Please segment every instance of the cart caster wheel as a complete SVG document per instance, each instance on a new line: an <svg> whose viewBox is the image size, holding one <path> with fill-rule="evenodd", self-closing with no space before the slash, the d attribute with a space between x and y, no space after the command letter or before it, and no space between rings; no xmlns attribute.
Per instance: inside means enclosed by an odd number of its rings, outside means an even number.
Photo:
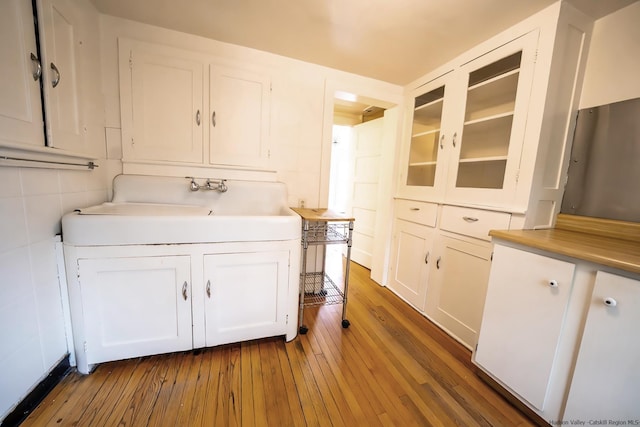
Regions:
<svg viewBox="0 0 640 427"><path fill-rule="evenodd" d="M349 327L350 325L350 324L349 320L345 320L347 319L343 320L342 321L342 327L345 329Z"/></svg>
<svg viewBox="0 0 640 427"><path fill-rule="evenodd" d="M324 289L323 289L318 292L319 297L320 296L324 296L323 297L327 295L328 293L328 291Z"/></svg>
<svg viewBox="0 0 640 427"><path fill-rule="evenodd" d="M308 328L305 326L300 326L299 331L299 333L304 335L308 332Z"/></svg>

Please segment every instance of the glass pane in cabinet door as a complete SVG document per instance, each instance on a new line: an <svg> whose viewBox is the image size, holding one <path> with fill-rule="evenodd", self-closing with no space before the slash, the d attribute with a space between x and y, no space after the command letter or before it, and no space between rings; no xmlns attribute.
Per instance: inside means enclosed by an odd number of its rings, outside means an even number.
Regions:
<svg viewBox="0 0 640 427"><path fill-rule="evenodd" d="M444 92L443 86L415 98L413 122L411 136L406 185L411 186L434 186L441 123Z"/></svg>
<svg viewBox="0 0 640 427"><path fill-rule="evenodd" d="M520 51L470 73L467 94L463 135L461 141L456 187L502 189L504 185L505 171L510 140L522 52Z"/></svg>

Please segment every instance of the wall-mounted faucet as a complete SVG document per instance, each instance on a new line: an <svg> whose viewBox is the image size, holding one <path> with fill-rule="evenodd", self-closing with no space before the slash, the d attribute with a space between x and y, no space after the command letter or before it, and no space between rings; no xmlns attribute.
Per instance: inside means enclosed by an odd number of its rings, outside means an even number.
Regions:
<svg viewBox="0 0 640 427"><path fill-rule="evenodd" d="M194 177L186 177L186 179L191 179L189 189L194 192L202 189L205 190L214 190L223 193L229 189L226 185L226 180L224 179L217 180L207 179L205 184L201 185L196 182Z"/></svg>
<svg viewBox="0 0 640 427"><path fill-rule="evenodd" d="M204 189L205 188L209 190L215 190L221 193L227 192L228 188L226 185L226 180L222 179L223 180L215 180L207 179Z"/></svg>
<svg viewBox="0 0 640 427"><path fill-rule="evenodd" d="M184 177L191 180L190 185L190 190L196 192L194 191L198 191L200 189L200 185L196 182L194 177Z"/></svg>

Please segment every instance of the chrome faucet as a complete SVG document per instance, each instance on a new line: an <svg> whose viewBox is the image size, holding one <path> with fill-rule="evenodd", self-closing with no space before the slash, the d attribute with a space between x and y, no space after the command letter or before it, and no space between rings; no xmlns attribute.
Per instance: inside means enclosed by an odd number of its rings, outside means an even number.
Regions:
<svg viewBox="0 0 640 427"><path fill-rule="evenodd" d="M191 179L190 186L190 190L194 192L199 190L201 188L199 184L196 182L194 177L186 177L186 179Z"/></svg>
<svg viewBox="0 0 640 427"><path fill-rule="evenodd" d="M227 192L228 188L226 185L226 179L216 180L207 179L205 186L206 189L211 190L215 190L221 193Z"/></svg>

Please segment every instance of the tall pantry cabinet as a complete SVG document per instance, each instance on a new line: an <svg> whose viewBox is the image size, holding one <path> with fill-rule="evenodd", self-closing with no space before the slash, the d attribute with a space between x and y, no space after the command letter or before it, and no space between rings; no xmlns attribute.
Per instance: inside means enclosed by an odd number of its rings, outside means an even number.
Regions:
<svg viewBox="0 0 640 427"><path fill-rule="evenodd" d="M552 226L562 198L572 132L593 21L566 3L559 2L471 50L420 79L407 88L406 121L399 161L395 209L393 248L390 261L388 286L395 292L469 348L473 348L477 340L491 260L492 248L488 234L489 229L535 228ZM402 255L415 250L405 246L421 239L430 243L410 262ZM434 221L424 222L419 214L409 219L406 210L435 212ZM420 225L412 235L414 240L403 238L409 222ZM426 296L416 301L416 295Z"/></svg>

